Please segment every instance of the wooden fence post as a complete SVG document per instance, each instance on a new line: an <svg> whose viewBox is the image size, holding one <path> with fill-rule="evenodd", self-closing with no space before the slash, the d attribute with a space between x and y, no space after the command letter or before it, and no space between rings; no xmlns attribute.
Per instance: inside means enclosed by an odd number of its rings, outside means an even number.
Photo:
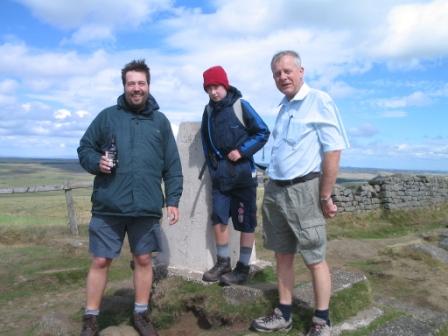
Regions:
<svg viewBox="0 0 448 336"><path fill-rule="evenodd" d="M65 180L64 187L65 194L67 209L69 222L68 223L70 232L74 235L79 235L78 225L76 217L74 202L72 194L72 190L69 182Z"/></svg>

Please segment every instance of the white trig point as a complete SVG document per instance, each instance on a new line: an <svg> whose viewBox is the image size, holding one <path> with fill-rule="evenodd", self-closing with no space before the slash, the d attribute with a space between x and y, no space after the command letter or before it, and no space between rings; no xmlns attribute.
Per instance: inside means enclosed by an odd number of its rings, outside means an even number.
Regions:
<svg viewBox="0 0 448 336"><path fill-rule="evenodd" d="M204 159L200 135L200 123L196 122L180 123L179 131L177 137L177 143L181 160L184 179L183 192L179 206L180 218L179 223L169 226L166 216L161 220L162 232L162 251L156 258L155 264L167 265L172 273L184 274L193 278L200 278L204 272L212 267L216 260L216 250L211 219L211 182L207 168L201 180L198 178ZM229 219L230 237L230 245L232 265L235 265L239 257L239 232L233 230L233 223ZM256 260L255 246L251 258L251 264Z"/></svg>

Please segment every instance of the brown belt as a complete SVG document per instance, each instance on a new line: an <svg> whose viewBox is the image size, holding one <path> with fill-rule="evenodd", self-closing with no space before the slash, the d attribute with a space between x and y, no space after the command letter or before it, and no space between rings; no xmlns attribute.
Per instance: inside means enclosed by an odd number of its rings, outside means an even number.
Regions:
<svg viewBox="0 0 448 336"><path fill-rule="evenodd" d="M296 184L305 182L313 179L318 177L320 174L320 172L311 172L303 176L297 177L293 179L287 180L272 180L275 184L282 187L286 186L290 186Z"/></svg>

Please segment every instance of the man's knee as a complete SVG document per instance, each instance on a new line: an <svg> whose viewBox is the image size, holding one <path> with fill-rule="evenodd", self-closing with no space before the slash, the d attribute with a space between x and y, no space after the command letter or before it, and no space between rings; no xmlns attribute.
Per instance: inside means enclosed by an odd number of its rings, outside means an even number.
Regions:
<svg viewBox="0 0 448 336"><path fill-rule="evenodd" d="M312 264L308 264L307 266L310 271L313 272L325 271L328 270L328 265L326 261L322 261L317 263Z"/></svg>
<svg viewBox="0 0 448 336"><path fill-rule="evenodd" d="M91 267L97 269L104 269L109 267L112 261L113 260L108 258L102 257L93 257L92 260Z"/></svg>
<svg viewBox="0 0 448 336"><path fill-rule="evenodd" d="M140 267L152 267L152 259L151 254L145 254L143 255L134 255L134 259L135 265L137 265Z"/></svg>

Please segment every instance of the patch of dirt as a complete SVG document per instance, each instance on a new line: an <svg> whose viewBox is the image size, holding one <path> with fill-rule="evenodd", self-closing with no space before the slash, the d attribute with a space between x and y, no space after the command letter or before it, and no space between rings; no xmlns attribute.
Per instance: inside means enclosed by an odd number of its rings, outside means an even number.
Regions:
<svg viewBox="0 0 448 336"><path fill-rule="evenodd" d="M395 239L359 240L346 239L329 241L327 258L331 267L341 267L350 268L349 264L364 263L362 267L374 289L374 295L378 303L395 301L395 308L399 309L401 301L404 311L409 311L408 307L418 307L433 311L435 315L439 312L448 312L448 289L446 281L448 277L448 265L423 254L411 251L409 247L417 241L423 243L419 236L412 235Z"/></svg>

